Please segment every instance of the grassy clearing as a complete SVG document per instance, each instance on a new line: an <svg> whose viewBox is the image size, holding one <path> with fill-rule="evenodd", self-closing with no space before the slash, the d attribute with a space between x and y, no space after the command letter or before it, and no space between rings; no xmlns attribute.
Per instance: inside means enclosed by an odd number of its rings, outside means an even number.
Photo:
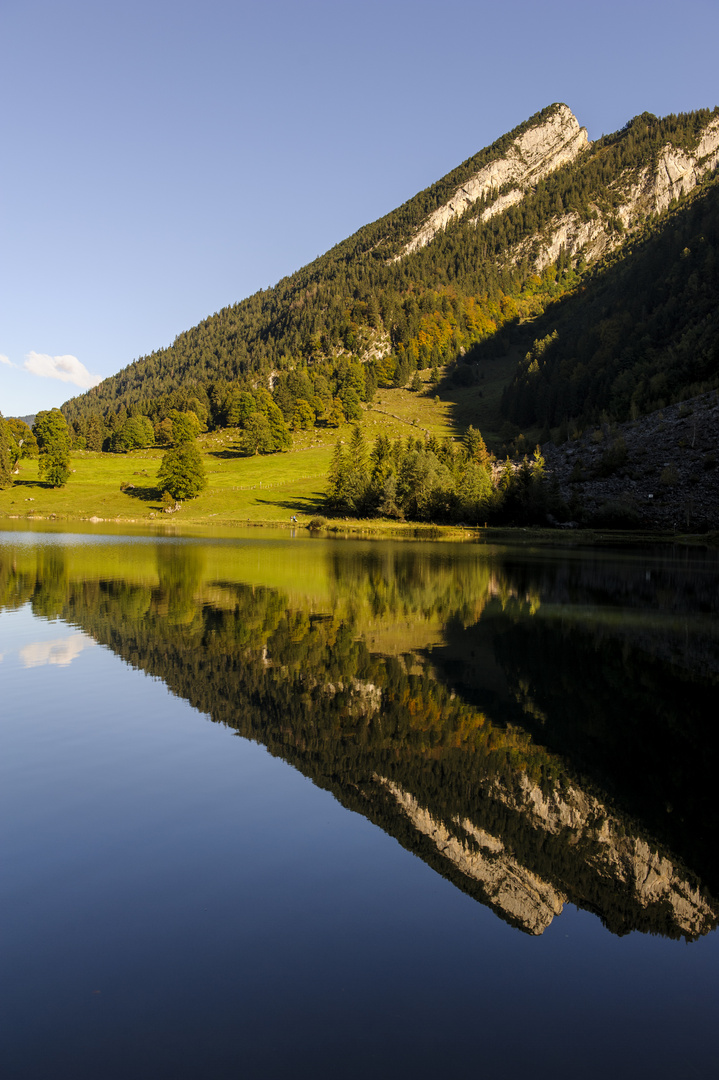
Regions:
<svg viewBox="0 0 719 1080"><path fill-rule="evenodd" d="M453 405L449 398L436 395L429 387L427 370L420 373L423 378L424 389L416 393L402 389L381 389L377 391L372 405L366 414L363 425L368 439L372 439L383 430L392 438L413 436L433 435L439 438L460 436L464 428L458 428L452 415Z"/></svg>
<svg viewBox="0 0 719 1080"><path fill-rule="evenodd" d="M37 462L25 462L13 488L0 493L0 516L91 520L96 519L144 523L165 516L155 481L162 457L161 451L145 450L119 456L76 451L72 456L73 473L65 488L53 489L38 480ZM263 458L247 458L228 452L223 457L201 445L209 484L200 497L184 504L181 511L172 517L191 523L209 522L215 518L235 523L288 521L292 514L314 514L320 510L331 448L319 448ZM123 493L120 483L133 483L134 489Z"/></svg>
<svg viewBox="0 0 719 1080"><path fill-rule="evenodd" d="M327 472L337 440L349 441L352 428L348 424L337 429L319 428L294 433L291 451L277 455L248 457L241 455L237 429L208 433L199 439L208 478L208 488L196 499L185 502L179 513L165 514L155 482L164 451L156 448L122 455L74 452L71 461L72 474L65 488L52 489L38 479L38 461L24 460L13 487L0 493L0 521L5 529L24 528L35 519L44 530L72 520L75 531L163 532L222 537L229 529L236 538L243 528L264 525L289 527L294 515L305 528L313 517L325 517L328 529L337 534L412 539L481 537L485 541L575 546L646 543L649 535L542 530L470 529L432 526L378 519L360 521L333 516L323 507ZM517 357L508 356L485 362L486 375L480 386L434 394L428 384L429 372L421 372L426 388L418 393L396 389L379 390L371 407L363 410L362 427L370 444L381 431L393 439L428 434L459 439L470 422L481 429L490 445L500 438L496 430L500 392L514 369ZM716 538L700 537L697 542L717 544ZM120 484L134 484L132 491L120 491ZM656 534L651 539L661 542L666 538Z"/></svg>
<svg viewBox="0 0 719 1080"><path fill-rule="evenodd" d="M155 481L163 453L160 449L137 451L122 455L74 452L71 463L73 472L65 488L54 489L39 481L37 461L23 461L13 488L0 492L0 517L113 522L124 524L220 525L289 524L293 514L305 525L313 516L324 515L336 526L345 526L343 519L332 519L323 508L327 473L337 439L347 441L352 433L350 424L337 429L319 428L294 433L291 451L269 456L245 457L241 452L236 429L208 433L199 439L208 479L206 490L196 499L186 502L177 514L165 515ZM394 438L429 433L443 438L460 435L452 419L452 402L438 400L432 393L390 389L378 391L372 406L364 409L361 424L370 444L381 431ZM371 525L391 531L410 532L414 527L390 522ZM361 531L369 527L367 523L346 523ZM130 491L120 491L120 484L135 485Z"/></svg>

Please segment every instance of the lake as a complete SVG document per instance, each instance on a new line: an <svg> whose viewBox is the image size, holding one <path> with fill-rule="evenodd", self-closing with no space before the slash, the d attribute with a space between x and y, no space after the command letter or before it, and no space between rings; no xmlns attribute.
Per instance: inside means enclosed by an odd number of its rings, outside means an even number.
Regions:
<svg viewBox="0 0 719 1080"><path fill-rule="evenodd" d="M266 530L206 539L14 531L0 532L1 1046L3 1076L21 1078L424 1077L464 1075L556 1077L708 1077L716 1067L719 882L717 794L719 651L719 554L691 548L599 549L326 539Z"/></svg>

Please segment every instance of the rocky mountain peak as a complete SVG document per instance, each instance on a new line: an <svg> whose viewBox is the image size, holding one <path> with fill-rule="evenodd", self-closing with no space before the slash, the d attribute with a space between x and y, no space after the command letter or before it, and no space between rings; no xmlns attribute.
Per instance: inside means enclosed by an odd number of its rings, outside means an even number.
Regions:
<svg viewBox="0 0 719 1080"><path fill-rule="evenodd" d="M531 186L554 170L576 158L589 144L587 133L566 104L556 104L547 117L515 138L507 152L483 167L456 190L447 202L432 212L400 253L400 258L424 246L453 219L462 214L482 197L492 199L482 212L482 219L486 219L520 201Z"/></svg>
<svg viewBox="0 0 719 1080"><path fill-rule="evenodd" d="M519 263L525 257L530 256L538 273L557 260L562 249L571 257L582 255L588 263L594 262L620 245L627 234L637 229L647 216L661 214L669 208L673 201L690 194L701 181L719 167L719 117L714 116L708 122L694 149L690 150L669 143L663 147L654 163L648 163L635 173L627 171L612 182L609 189L614 206L610 214L595 203L589 216L573 211L556 217L537 245L537 237L530 237L510 253L510 262ZM506 202L500 209L504 209L512 202Z"/></svg>

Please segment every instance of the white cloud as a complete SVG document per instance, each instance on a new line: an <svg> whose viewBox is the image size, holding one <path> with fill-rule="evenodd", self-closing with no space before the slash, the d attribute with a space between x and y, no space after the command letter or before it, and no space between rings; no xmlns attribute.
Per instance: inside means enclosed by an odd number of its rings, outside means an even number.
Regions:
<svg viewBox="0 0 719 1080"><path fill-rule="evenodd" d="M48 664L67 666L86 648L95 645L95 641L81 633L77 633L67 637L48 641L33 642L20 649L19 654L25 668L31 668Z"/></svg>
<svg viewBox="0 0 719 1080"><path fill-rule="evenodd" d="M10 359L6 355L0 354L0 363L12 366Z"/></svg>
<svg viewBox="0 0 719 1080"><path fill-rule="evenodd" d="M87 369L74 355L52 356L31 351L25 356L24 369L37 376L57 379L64 382L69 382L84 389L89 389L102 381L101 376L93 376Z"/></svg>

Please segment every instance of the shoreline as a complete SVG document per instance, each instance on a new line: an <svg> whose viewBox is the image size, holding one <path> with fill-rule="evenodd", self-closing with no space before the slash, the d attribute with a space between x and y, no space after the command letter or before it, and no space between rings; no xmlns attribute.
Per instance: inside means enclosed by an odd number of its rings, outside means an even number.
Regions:
<svg viewBox="0 0 719 1080"><path fill-rule="evenodd" d="M158 520L95 516L88 518L57 514L31 514L27 515L1 514L0 532L60 532L95 535L120 535L124 533L148 536L204 537L223 536L229 538L251 531L266 530L308 538L473 543L572 548L581 547L637 547L657 545L674 545L716 548L719 544L719 533L687 533L656 531L535 527L446 525L388 521L330 519L320 528L310 528L311 518L306 521L290 522L227 519L207 520L164 520L158 515Z"/></svg>

